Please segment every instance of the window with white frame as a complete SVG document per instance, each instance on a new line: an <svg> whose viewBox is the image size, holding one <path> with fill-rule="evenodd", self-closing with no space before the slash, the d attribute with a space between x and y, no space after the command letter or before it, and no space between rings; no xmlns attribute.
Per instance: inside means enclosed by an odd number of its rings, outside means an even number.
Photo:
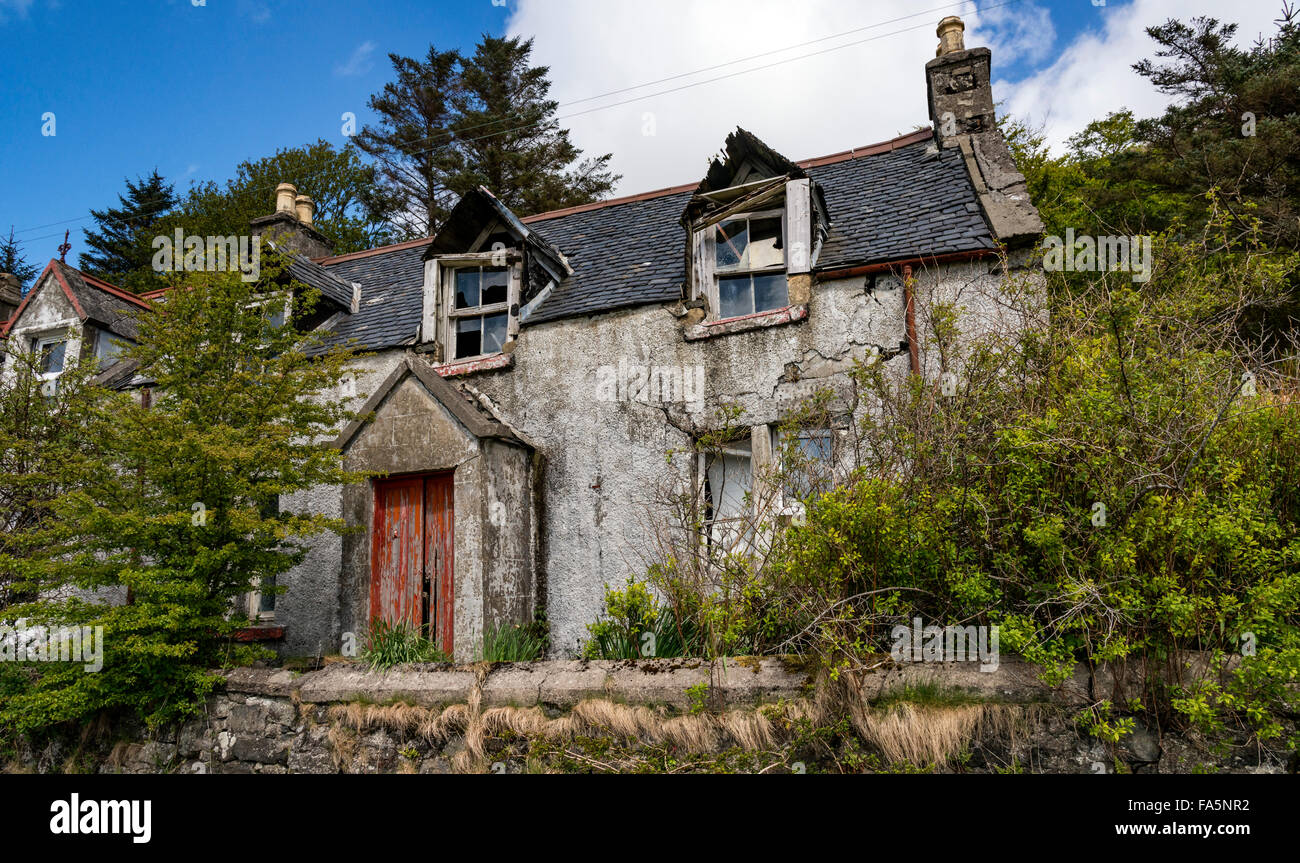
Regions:
<svg viewBox="0 0 1300 863"><path fill-rule="evenodd" d="M453 286L453 293L448 310L448 333L449 359L456 360L497 353L501 351L508 334L511 278L510 268L502 266L471 265L456 267L452 272L450 280Z"/></svg>
<svg viewBox="0 0 1300 863"><path fill-rule="evenodd" d="M785 268L783 214L780 210L738 215L714 224L715 272L717 280L718 318L731 318L784 307L788 304L788 292Z"/></svg>
<svg viewBox="0 0 1300 863"><path fill-rule="evenodd" d="M730 199L741 190L720 190L707 196L718 204L692 224L694 296L706 298L713 320L737 318L786 308L790 303L789 276L811 272L811 247L810 184L806 178L757 187L746 203Z"/></svg>
<svg viewBox="0 0 1300 863"><path fill-rule="evenodd" d="M42 391L46 396L52 396L57 392L58 379L62 374L69 359L68 354L69 344L66 332L37 337L33 342L33 347L38 373L43 382Z"/></svg>
<svg viewBox="0 0 1300 863"><path fill-rule="evenodd" d="M773 449L777 456L782 474L782 493L787 505L802 501L813 495L829 491L833 483L833 434L830 429L818 428L791 428L773 431Z"/></svg>
<svg viewBox="0 0 1300 863"><path fill-rule="evenodd" d="M703 518L705 542L726 552L740 552L753 536L752 495L754 479L752 441L747 437L726 443L716 450L700 454L700 472L703 484Z"/></svg>

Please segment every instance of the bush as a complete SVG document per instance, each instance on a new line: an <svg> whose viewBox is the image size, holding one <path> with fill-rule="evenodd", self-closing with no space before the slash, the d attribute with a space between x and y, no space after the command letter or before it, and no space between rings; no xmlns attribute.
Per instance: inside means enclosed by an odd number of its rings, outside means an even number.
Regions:
<svg viewBox="0 0 1300 863"><path fill-rule="evenodd" d="M660 658L699 655L695 627L691 622L679 620L669 607L659 604L646 585L629 578L623 590L606 587L603 612L597 621L587 626L591 637L583 646L583 657L590 659L617 659Z"/></svg>

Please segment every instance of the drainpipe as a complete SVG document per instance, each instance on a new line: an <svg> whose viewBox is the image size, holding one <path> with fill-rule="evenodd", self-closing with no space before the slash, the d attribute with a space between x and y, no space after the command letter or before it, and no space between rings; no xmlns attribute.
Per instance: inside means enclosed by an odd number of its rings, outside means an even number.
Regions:
<svg viewBox="0 0 1300 863"><path fill-rule="evenodd" d="M914 309L913 274L912 266L908 264L903 267L903 281L905 300L905 311L906 331L911 371L915 375L919 375L920 371Z"/></svg>

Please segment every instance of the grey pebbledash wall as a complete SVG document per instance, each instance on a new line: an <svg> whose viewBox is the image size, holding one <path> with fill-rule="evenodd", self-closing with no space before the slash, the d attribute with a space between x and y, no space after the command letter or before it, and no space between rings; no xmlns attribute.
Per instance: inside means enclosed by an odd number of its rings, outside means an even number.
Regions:
<svg viewBox="0 0 1300 863"><path fill-rule="evenodd" d="M241 669L230 673L225 691L209 699L205 717L148 737L119 728L95 757L99 772L256 773L420 773L558 771L599 771L667 763L672 771L819 772L843 766L839 757L818 761L818 751L801 743L800 730L850 717L853 727L871 729L873 715L918 725L916 739L929 738L925 723L963 728L946 761L911 760L912 766L939 771L1073 773L1296 772L1296 754L1239 740L1223 749L1213 749L1192 733L1165 733L1141 723L1115 747L1081 733L1073 718L1100 691L1123 691L1123 676L1100 669L1092 676L1082 667L1064 685L1049 687L1037 680L1035 667L1006 657L996 672L982 673L969 663L886 665L859 675L853 703L818 714L826 689L817 687L797 660L740 658L712 664L693 660L575 661L408 667L377 674L356 663L339 663L304 675L281 669ZM84 737L21 753L27 769L58 770L85 756ZM922 684L959 698L952 705L906 708L888 700ZM821 737L843 751L881 748L874 769L897 769L898 763L877 743L847 740Z"/></svg>
<svg viewBox="0 0 1300 863"><path fill-rule="evenodd" d="M448 379L532 446L531 465L520 461L498 476L526 474L533 490L529 499L512 492L502 516L514 529L457 544L457 578L475 581L457 587L456 660L471 662L485 626L528 621L543 603L551 626L552 657L574 657L601 607L604 587L644 572L652 551L651 533L668 515L654 493L681 469L665 461L667 451L690 446L692 433L710 430L720 404L739 405L741 426L775 424L819 388L835 392L834 410L853 411L849 371L877 350L900 375L907 369L902 284L886 274L824 281L811 289L805 320L695 341L683 339L683 308L658 305L524 327L510 367ZM317 537L305 562L282 580L288 591L279 600L276 622L285 626L285 655L337 653L342 633L365 631L369 566L364 539ZM969 330L1024 327L1024 320L1012 319L1007 294L1040 284L1035 271L1013 271L1009 279L997 259L944 265L917 271L918 329L926 331L925 313L932 303L952 302L962 309L961 324ZM620 362L702 372L703 394L697 403L656 404L602 399L599 383L602 368L617 367ZM483 461L468 435L432 430L442 423L437 405L426 405L421 427L404 430L414 461L378 459L373 466L386 470L431 470L453 462L481 472ZM282 505L347 515L350 525L368 528L368 488L319 488L283 500ZM390 349L356 361L356 406L377 389L412 352ZM409 415L419 383L409 377L393 395L395 414ZM478 524L488 524L484 485L466 497ZM927 377L939 374L938 354L922 343L919 354ZM484 565L502 558L512 562L495 575L507 584L496 588Z"/></svg>

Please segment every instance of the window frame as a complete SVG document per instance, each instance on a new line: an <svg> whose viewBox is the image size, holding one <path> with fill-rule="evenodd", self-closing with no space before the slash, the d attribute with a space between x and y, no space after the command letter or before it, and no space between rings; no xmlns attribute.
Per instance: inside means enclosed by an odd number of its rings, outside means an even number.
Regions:
<svg viewBox="0 0 1300 863"><path fill-rule="evenodd" d="M720 190L707 197L720 203L714 210L691 223L688 238L691 248L691 283L689 293L692 300L705 299L709 312L705 322L709 324L775 314L793 307L789 292L791 277L811 273L817 249L813 234L813 198L811 181L806 178L787 178L785 182L765 189L760 180L742 185L755 185L750 201L723 203L718 197L729 190ZM732 220L772 217L780 214L783 266L753 269L717 271L716 231L719 223ZM749 275L752 298L754 275L771 275L779 272L786 276L786 305L756 311L743 315L723 317L720 306L720 277Z"/></svg>
<svg viewBox="0 0 1300 863"><path fill-rule="evenodd" d="M522 277L522 254L517 247L501 250L444 256L429 260L438 279L437 330L442 347L441 365L460 364L497 356L505 352L505 346L514 340L518 333L518 308ZM507 296L504 302L464 309L456 309L456 274L461 270L473 268L486 269L503 267L507 276ZM455 324L460 318L484 317L501 313L506 314L506 333L500 350L461 357L455 357L456 340Z"/></svg>
<svg viewBox="0 0 1300 863"><path fill-rule="evenodd" d="M484 327L480 322L479 337L480 352L462 357L455 355L457 344L456 324L461 320L477 318L481 321L487 317L503 313L506 317L506 332L501 345L509 340L509 313L511 306L511 268L509 264L495 265L488 263L464 264L449 268L446 278L448 283L445 332L448 362L465 362L501 353L502 351L482 352ZM479 291L482 300L482 282L484 270L502 270L506 280L506 300L499 302L460 309L456 305L458 275L464 271L477 270L480 278Z"/></svg>

